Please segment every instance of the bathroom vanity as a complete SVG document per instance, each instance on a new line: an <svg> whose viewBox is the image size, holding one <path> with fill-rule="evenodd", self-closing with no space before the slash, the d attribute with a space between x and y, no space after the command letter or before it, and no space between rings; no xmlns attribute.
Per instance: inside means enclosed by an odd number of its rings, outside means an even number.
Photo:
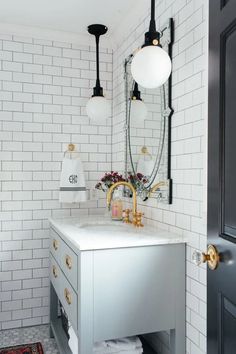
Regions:
<svg viewBox="0 0 236 354"><path fill-rule="evenodd" d="M93 343L101 341L167 330L171 332L171 354L185 354L185 239L181 236L147 226L138 229L132 226L96 217L78 219L74 218L57 220L50 220L51 228L50 257L50 276L51 286L50 307L51 335L55 337L61 354L71 354L58 314L58 298L62 304L79 339L79 354L93 354Z"/></svg>

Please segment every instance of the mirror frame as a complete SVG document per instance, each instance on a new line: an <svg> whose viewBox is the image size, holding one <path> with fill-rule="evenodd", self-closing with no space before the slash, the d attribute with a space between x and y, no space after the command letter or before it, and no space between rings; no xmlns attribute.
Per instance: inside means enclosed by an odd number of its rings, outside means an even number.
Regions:
<svg viewBox="0 0 236 354"><path fill-rule="evenodd" d="M153 186L150 184L146 186L140 182L140 186L136 187L137 193L141 198L144 201L150 198L156 198L160 202L167 204L172 204L172 189L171 166L171 119L174 112L172 108L172 76L171 74L167 82L160 88L162 92L162 98L165 94L167 89L168 94L168 99L164 102L165 106L163 107L161 115L165 121L167 132L166 131L167 157L167 169L165 185L152 192ZM124 70L125 92L125 104L126 118L124 130L125 130L125 177L128 178L128 161L130 158L132 169L134 170L132 159L129 131L130 127L130 110L129 105L130 105L128 75L130 75L127 70L128 65L131 63L133 55L132 53L124 60ZM161 36L161 45L166 48L171 59L172 59L172 52L174 28L173 20L171 17L166 25L160 30ZM158 173L157 165L158 156L157 155L154 170L155 168L155 177ZM166 134L164 130L162 134ZM129 192L126 193L128 197ZM161 160L161 154L159 161ZM154 177L154 172L152 174Z"/></svg>

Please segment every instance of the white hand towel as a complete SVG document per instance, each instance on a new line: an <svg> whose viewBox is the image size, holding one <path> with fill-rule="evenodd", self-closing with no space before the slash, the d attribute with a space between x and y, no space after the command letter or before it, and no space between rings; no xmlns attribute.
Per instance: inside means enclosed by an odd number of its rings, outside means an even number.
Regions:
<svg viewBox="0 0 236 354"><path fill-rule="evenodd" d="M136 348L138 349L130 350L123 350L116 353L117 354L141 354L143 353L143 349L141 348Z"/></svg>
<svg viewBox="0 0 236 354"><path fill-rule="evenodd" d="M142 354L143 352L143 348L137 348L132 350L126 349L128 350L120 350L109 347L103 347L105 348L100 348L100 350L96 350L99 348L94 348L93 351L94 354Z"/></svg>
<svg viewBox="0 0 236 354"><path fill-rule="evenodd" d="M128 337L130 338L126 338L115 340L105 341L97 343L94 344L93 352L97 354L142 354L143 352L142 344L139 338L137 337Z"/></svg>
<svg viewBox="0 0 236 354"><path fill-rule="evenodd" d="M107 345L105 341L101 342L98 342L94 343L93 350L94 353L102 353L106 351L107 347Z"/></svg>
<svg viewBox="0 0 236 354"><path fill-rule="evenodd" d="M139 338L137 337L126 337L128 338L124 338L115 340L108 341L106 342L109 348L110 347L120 351L129 350L134 350L137 348L143 347L142 346L142 344Z"/></svg>
<svg viewBox="0 0 236 354"><path fill-rule="evenodd" d="M79 350L78 349L78 339L75 332L74 331L71 325L69 328L68 334L69 332L69 339L68 343L70 348L72 352L72 354L78 354Z"/></svg>
<svg viewBox="0 0 236 354"><path fill-rule="evenodd" d="M85 202L87 199L85 180L84 170L83 169L83 165L80 159L72 159L64 158L62 164L62 168L60 184L60 188L59 199L60 203L72 203Z"/></svg>

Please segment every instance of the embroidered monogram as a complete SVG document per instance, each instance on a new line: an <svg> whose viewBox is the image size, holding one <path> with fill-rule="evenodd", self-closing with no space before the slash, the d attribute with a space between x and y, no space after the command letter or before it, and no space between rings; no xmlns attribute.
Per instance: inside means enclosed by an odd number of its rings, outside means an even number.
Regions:
<svg viewBox="0 0 236 354"><path fill-rule="evenodd" d="M70 175L69 178L69 182L72 184L76 184L78 180L78 176L76 175Z"/></svg>

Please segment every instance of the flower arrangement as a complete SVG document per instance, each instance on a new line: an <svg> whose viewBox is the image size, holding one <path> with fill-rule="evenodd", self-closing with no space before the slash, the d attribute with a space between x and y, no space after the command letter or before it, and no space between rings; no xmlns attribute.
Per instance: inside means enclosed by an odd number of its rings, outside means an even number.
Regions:
<svg viewBox="0 0 236 354"><path fill-rule="evenodd" d="M105 174L101 179L96 185L95 188L104 191L102 192L106 192L114 183L122 181L126 181L126 180L122 175L117 172L112 171L110 172Z"/></svg>
<svg viewBox="0 0 236 354"><path fill-rule="evenodd" d="M128 179L131 184L135 187L136 185L136 187L141 184L143 185L147 183L148 182L147 178L143 175L144 174L138 173L134 175L129 172L128 175Z"/></svg>
<svg viewBox="0 0 236 354"><path fill-rule="evenodd" d="M105 174L101 179L96 185L95 188L104 191L102 192L107 192L108 190L114 183L122 181L129 182L137 189L140 185L146 184L148 182L146 178L143 174L139 173L135 175L131 174L131 172L128 173L128 178L126 179L120 174L117 172L112 171L110 172Z"/></svg>

